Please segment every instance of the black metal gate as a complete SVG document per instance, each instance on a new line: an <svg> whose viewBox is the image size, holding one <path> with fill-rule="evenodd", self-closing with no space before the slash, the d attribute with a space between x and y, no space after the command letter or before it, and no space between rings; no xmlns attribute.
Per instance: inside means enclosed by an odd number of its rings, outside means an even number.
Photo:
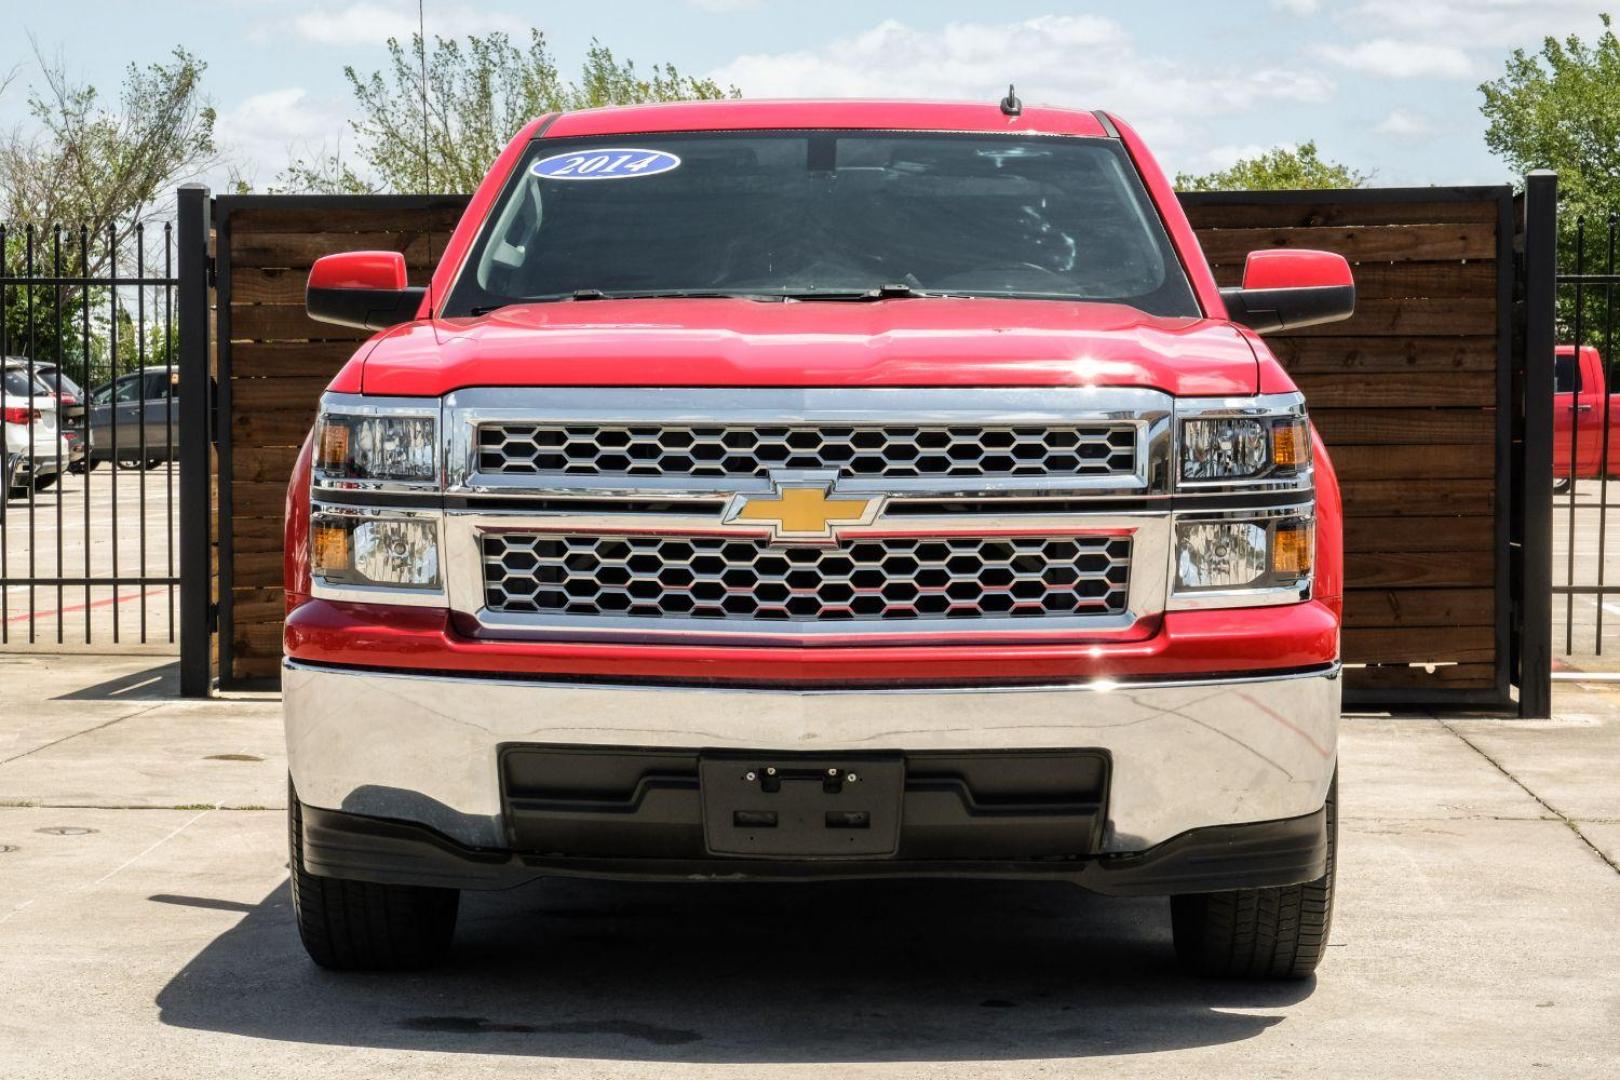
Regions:
<svg viewBox="0 0 1620 1080"><path fill-rule="evenodd" d="M1582 668L1615 654L1620 643L1620 557L1610 567L1615 541L1606 519L1614 494L1620 494L1620 437L1611 430L1620 420L1614 400L1620 267L1616 255L1620 242L1620 218L1612 211L1598 220L1583 216L1562 223L1556 284L1556 331L1550 411L1553 541L1552 580L1554 639L1560 652Z"/></svg>
<svg viewBox="0 0 1620 1080"><path fill-rule="evenodd" d="M0 224L0 360L4 367L4 501L0 505L0 645L178 642L177 454L180 436L175 232L171 223L78 228Z"/></svg>

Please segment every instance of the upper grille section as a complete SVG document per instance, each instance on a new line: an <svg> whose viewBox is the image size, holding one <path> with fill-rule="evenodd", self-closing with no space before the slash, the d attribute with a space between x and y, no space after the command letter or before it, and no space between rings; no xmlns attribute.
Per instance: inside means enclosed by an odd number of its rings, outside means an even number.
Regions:
<svg viewBox="0 0 1620 1080"><path fill-rule="evenodd" d="M508 476L758 478L778 469L836 471L840 476L868 478L1129 477L1135 473L1137 427L1128 423L996 425L838 425L506 423L480 425L475 439L478 472Z"/></svg>
<svg viewBox="0 0 1620 1080"><path fill-rule="evenodd" d="M903 622L997 618L1040 618L1119 615L1126 610L1131 540L1126 536L890 538L848 541L836 547L773 546L764 540L699 537L498 533L482 537L485 602L495 612L593 617L682 618L809 623L833 621Z"/></svg>

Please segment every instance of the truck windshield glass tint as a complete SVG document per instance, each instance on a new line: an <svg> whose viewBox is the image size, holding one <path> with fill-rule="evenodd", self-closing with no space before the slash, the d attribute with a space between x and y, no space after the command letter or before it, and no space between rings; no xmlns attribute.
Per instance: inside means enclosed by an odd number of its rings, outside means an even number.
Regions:
<svg viewBox="0 0 1620 1080"><path fill-rule="evenodd" d="M1161 316L1198 316L1191 289L1130 161L1112 139L847 132L708 132L691 134L538 141L507 184L443 312L453 317L524 300L662 293L855 296L893 284L914 293L1115 301ZM594 159L626 147L657 157L658 173L614 169ZM583 157L565 176L547 164L571 151Z"/></svg>

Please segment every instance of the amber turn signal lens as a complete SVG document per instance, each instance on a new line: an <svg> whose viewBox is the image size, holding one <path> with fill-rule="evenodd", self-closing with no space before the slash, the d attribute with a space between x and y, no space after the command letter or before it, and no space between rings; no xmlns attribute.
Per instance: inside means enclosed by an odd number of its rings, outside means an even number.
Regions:
<svg viewBox="0 0 1620 1080"><path fill-rule="evenodd" d="M1272 551L1272 574L1278 577L1302 577L1310 574L1312 562L1314 531L1312 522L1289 522L1278 527L1273 538Z"/></svg>
<svg viewBox="0 0 1620 1080"><path fill-rule="evenodd" d="M350 429L347 424L329 421L322 421L319 440L318 466L323 472L340 472L349 460L350 441Z"/></svg>
<svg viewBox="0 0 1620 1080"><path fill-rule="evenodd" d="M352 568L351 532L346 526L316 524L312 529L313 573L324 576L347 572Z"/></svg>
<svg viewBox="0 0 1620 1080"><path fill-rule="evenodd" d="M1308 438L1304 424L1298 421L1276 424L1272 434L1272 448L1273 466L1280 468L1298 469L1308 461Z"/></svg>

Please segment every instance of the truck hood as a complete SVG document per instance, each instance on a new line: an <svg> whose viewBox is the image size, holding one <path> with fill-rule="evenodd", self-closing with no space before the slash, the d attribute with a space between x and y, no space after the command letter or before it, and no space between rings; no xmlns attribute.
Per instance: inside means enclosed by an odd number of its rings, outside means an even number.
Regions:
<svg viewBox="0 0 1620 1080"><path fill-rule="evenodd" d="M1212 320L1157 318L1118 304L993 299L903 298L868 302L755 300L722 298L570 301L509 306L477 319L442 319L405 324L381 335L364 354L361 388L368 395L435 396L472 386L1056 386L1087 385L1155 388L1180 396L1248 395L1258 392L1258 360L1246 340L1229 324Z"/></svg>

